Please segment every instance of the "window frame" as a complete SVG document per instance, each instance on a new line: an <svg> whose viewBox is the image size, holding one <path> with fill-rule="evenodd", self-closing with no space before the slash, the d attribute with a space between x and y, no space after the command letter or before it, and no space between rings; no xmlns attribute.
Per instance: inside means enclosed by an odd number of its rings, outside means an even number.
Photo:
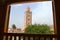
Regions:
<svg viewBox="0 0 60 40"><path fill-rule="evenodd" d="M4 26L4 32L7 32L8 29L8 24L9 24L9 15L10 15L10 8L12 7L8 5L11 5L11 4L18 4L18 3L31 3L31 2L39 2L38 0L35 1L24 1L24 2L23 1L12 1L12 2L7 2L7 11L6 11L5 26ZM57 34L57 26L56 26L57 24L56 24L56 11L55 11L55 3L54 3L54 0L52 0L52 6L53 8L52 9L53 9L53 23L54 23L54 33ZM42 2L40 1L40 2Z"/></svg>

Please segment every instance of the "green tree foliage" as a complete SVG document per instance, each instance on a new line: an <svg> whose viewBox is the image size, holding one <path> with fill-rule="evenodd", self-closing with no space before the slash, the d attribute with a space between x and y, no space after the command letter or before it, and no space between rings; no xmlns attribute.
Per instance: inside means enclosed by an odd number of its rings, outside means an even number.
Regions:
<svg viewBox="0 0 60 40"><path fill-rule="evenodd" d="M44 24L40 25L41 24L33 24L35 25L30 25L25 29L25 33L37 34L51 34L52 33L48 25ZM37 38L35 38L35 40L40 40ZM44 40L44 38L41 38L41 40ZM46 39L49 40L49 38ZM33 40L32 38L31 40ZM26 38L26 40L27 40L27 39Z"/></svg>
<svg viewBox="0 0 60 40"><path fill-rule="evenodd" d="M52 33L48 25L44 24L40 25L41 24L33 24L35 25L30 25L26 28L25 33L34 33L45 34L51 34Z"/></svg>
<svg viewBox="0 0 60 40"><path fill-rule="evenodd" d="M16 29L16 25L14 23L12 26L13 29Z"/></svg>

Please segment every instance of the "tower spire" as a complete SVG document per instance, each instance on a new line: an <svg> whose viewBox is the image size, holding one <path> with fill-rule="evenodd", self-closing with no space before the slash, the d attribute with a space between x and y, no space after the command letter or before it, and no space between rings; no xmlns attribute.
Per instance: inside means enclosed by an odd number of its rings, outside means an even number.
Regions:
<svg viewBox="0 0 60 40"><path fill-rule="evenodd" d="M30 11L30 8L29 5L26 9L26 11Z"/></svg>

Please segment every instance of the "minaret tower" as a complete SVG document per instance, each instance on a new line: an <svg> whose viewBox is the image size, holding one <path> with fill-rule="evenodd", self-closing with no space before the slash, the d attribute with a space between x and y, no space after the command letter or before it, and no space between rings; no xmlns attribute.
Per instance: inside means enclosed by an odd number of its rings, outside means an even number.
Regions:
<svg viewBox="0 0 60 40"><path fill-rule="evenodd" d="M23 29L25 30L26 27L29 27L27 26L32 24L32 12L30 11L30 7L27 7L24 15L24 25Z"/></svg>

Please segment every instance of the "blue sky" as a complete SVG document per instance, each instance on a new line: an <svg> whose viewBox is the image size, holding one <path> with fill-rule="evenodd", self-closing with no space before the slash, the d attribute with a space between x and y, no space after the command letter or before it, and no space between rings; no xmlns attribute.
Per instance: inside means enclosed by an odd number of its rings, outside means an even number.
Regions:
<svg viewBox="0 0 60 40"><path fill-rule="evenodd" d="M10 14L9 25L10 29L13 23L14 24L18 27L16 28L22 28L24 24L24 14L26 10L27 7L29 6L32 13L32 24L36 24L34 23L39 24L44 24L53 25L53 16L52 5L52 1L47 1L43 2L34 2L21 4L12 4L11 7Z"/></svg>

